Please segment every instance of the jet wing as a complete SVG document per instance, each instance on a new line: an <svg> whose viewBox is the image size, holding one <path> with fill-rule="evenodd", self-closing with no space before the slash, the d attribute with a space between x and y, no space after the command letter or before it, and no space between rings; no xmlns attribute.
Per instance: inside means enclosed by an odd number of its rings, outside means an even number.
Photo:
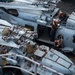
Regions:
<svg viewBox="0 0 75 75"><path fill-rule="evenodd" d="M50 9L42 7L41 7L30 5L25 4L23 3L24 4L20 3L0 3L0 7L2 7L12 9L26 9L33 10L44 11L48 11Z"/></svg>
<svg viewBox="0 0 75 75"><path fill-rule="evenodd" d="M6 27L4 26L8 27L12 27L14 25L12 25L8 22L4 20L1 20L0 18L0 26Z"/></svg>
<svg viewBox="0 0 75 75"><path fill-rule="evenodd" d="M16 48L18 48L21 47L12 41L7 42L2 39L2 35L0 33L0 45L8 46L11 47Z"/></svg>
<svg viewBox="0 0 75 75"><path fill-rule="evenodd" d="M31 3L36 2L36 0L14 0L14 2L21 2L29 4L33 4Z"/></svg>

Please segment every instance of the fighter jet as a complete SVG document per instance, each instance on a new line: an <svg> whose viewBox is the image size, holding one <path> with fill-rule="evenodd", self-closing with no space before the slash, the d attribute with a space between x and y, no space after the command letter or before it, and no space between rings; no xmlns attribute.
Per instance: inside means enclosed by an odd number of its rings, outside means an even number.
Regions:
<svg viewBox="0 0 75 75"><path fill-rule="evenodd" d="M0 3L0 18L3 19L4 19L13 24L24 25L22 26L29 25L33 25L34 26L38 24L42 24L45 25L49 23L56 14L57 13L59 9L57 8L56 7L56 2L52 0L48 0L42 1L44 0L39 1L37 0L33 1L35 0L31 0L27 1L29 0L24 0L24 2L20 1L15 1L8 3Z"/></svg>
<svg viewBox="0 0 75 75"><path fill-rule="evenodd" d="M24 33L28 33L26 32L28 31L24 32L26 29L24 31L24 29L21 25L18 29L17 26L15 28L11 26L13 25L8 23L9 22L4 21L3 23L2 19L0 22L2 24L1 26L0 24L0 27L2 31L0 31L0 64L3 66L1 67L0 68L2 68L2 72L1 73L3 72L4 73L3 69L4 69L8 70L6 69L11 68L13 69L9 71L11 72L6 73L8 72L4 72L8 75L10 74L13 75L13 74L15 75L17 74L13 71L18 71L14 69L19 69L22 73L22 75L31 75L29 74L34 75L38 75L36 74L43 75L63 75L65 74L70 75L75 74L75 66L73 62L67 57L63 54L59 52L52 48L50 48L47 46L43 45L39 45L31 40L27 38L24 38L26 37L22 35L28 35ZM5 27L3 28L1 28L2 25ZM6 61L2 63L1 61ZM3 31L8 31L6 32ZM2 21L2 23L1 22Z"/></svg>

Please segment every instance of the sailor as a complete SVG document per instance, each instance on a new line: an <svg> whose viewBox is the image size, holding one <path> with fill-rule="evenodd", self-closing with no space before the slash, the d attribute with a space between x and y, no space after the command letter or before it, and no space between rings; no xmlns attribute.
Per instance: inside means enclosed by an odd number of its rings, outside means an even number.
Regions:
<svg viewBox="0 0 75 75"><path fill-rule="evenodd" d="M56 32L56 31L60 25L59 22L59 20L57 19L53 19L53 21L51 25L52 27L50 33L50 41L54 41L55 36Z"/></svg>
<svg viewBox="0 0 75 75"><path fill-rule="evenodd" d="M67 18L68 18L68 14L67 13L63 13L61 10L58 15L60 20L62 21L63 20Z"/></svg>
<svg viewBox="0 0 75 75"><path fill-rule="evenodd" d="M59 20L57 19L53 19L52 27L53 29L57 29L59 25Z"/></svg>
<svg viewBox="0 0 75 75"><path fill-rule="evenodd" d="M2 35L4 36L8 36L11 32L9 28L4 28L3 32L2 30Z"/></svg>
<svg viewBox="0 0 75 75"><path fill-rule="evenodd" d="M58 50L60 50L63 46L63 36L62 35L58 35L54 42L54 48Z"/></svg>
<svg viewBox="0 0 75 75"><path fill-rule="evenodd" d="M62 41L60 39L56 38L54 42L54 46L59 47L61 46Z"/></svg>
<svg viewBox="0 0 75 75"><path fill-rule="evenodd" d="M35 50L32 44L29 43L26 49L26 54L30 59L34 60L34 57L33 59L34 55L34 52ZM28 60L27 66L31 67L31 64L33 64L29 61Z"/></svg>
<svg viewBox="0 0 75 75"><path fill-rule="evenodd" d="M30 59L31 56L33 56L34 50L33 45L29 44L28 45L26 49L27 55Z"/></svg>

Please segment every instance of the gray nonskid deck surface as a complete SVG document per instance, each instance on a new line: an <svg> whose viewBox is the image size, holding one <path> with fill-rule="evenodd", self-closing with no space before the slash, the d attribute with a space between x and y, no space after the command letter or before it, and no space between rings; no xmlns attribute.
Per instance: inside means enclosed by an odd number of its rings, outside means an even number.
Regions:
<svg viewBox="0 0 75 75"><path fill-rule="evenodd" d="M70 2L72 1L68 2L64 2L60 1L57 6L59 8L61 9L59 10L63 10L62 11L70 14L75 11L75 2Z"/></svg>

